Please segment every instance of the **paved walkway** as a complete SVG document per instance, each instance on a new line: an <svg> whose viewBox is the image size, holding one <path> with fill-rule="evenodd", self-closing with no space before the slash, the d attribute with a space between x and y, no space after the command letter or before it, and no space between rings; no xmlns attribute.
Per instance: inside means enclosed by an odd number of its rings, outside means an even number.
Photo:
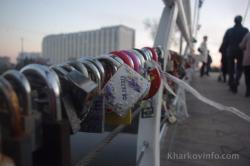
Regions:
<svg viewBox="0 0 250 166"><path fill-rule="evenodd" d="M250 123L246 122L230 113L225 112L221 112L212 107L205 104L199 101L190 94L187 94L187 105L190 117L184 121L175 125L172 125L169 129L162 145L161 154L161 166L182 166L180 165L189 166L232 166L236 165L243 166L250 166ZM250 98L245 98L244 95L245 89L243 79L240 86L238 94L234 95L229 91L227 86L223 83L217 82L217 75L213 74L212 76L203 78L195 77L191 85L205 96L216 101L228 106L233 106L249 115L250 115ZM195 159L191 160L187 159L170 159L173 158L174 153L177 154L186 154L186 155L193 154L195 158L199 154L229 154L234 153L239 154L239 159L230 160L216 159Z"/></svg>

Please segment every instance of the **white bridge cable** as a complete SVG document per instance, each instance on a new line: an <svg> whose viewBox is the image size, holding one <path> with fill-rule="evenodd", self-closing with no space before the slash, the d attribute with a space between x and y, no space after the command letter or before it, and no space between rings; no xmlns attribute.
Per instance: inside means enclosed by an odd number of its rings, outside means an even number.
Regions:
<svg viewBox="0 0 250 166"><path fill-rule="evenodd" d="M193 95L198 99L203 102L211 106L216 108L221 111L225 111L230 112L235 115L249 122L250 122L250 116L249 116L241 111L234 107L226 106L222 104L209 99L206 97L205 97L202 95L196 90L184 81L178 78L171 75L172 74L166 73L164 72L163 74L168 78L173 81L177 84L182 87L187 91L191 93Z"/></svg>

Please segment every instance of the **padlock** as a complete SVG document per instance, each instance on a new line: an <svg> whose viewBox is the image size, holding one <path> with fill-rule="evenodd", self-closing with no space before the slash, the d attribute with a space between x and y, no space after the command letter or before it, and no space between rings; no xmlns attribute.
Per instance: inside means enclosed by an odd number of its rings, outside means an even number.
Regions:
<svg viewBox="0 0 250 166"><path fill-rule="evenodd" d="M15 91L18 97L19 105L20 103L21 116L22 126L24 130L25 134L27 134L27 137L31 137L31 140L33 149L36 149L37 144L36 143L36 137L35 130L37 122L36 119L37 118L36 114L37 113L32 110L31 95L31 88L29 83L26 77L20 72L16 70L9 70L3 74L3 77L7 79L11 84Z"/></svg>
<svg viewBox="0 0 250 166"><path fill-rule="evenodd" d="M153 57L152 53L151 52L151 51L144 47L145 48L141 48L141 50L147 57L148 55L148 60L151 61Z"/></svg>
<svg viewBox="0 0 250 166"><path fill-rule="evenodd" d="M80 58L80 61L85 60L90 62L93 63L98 70L100 74L101 78L101 86L103 86L103 84L105 76L105 71L103 66L97 58L89 57L85 57L87 56Z"/></svg>
<svg viewBox="0 0 250 166"><path fill-rule="evenodd" d="M32 114L31 111L31 88L29 83L27 79L23 74L16 70L7 70L2 76L8 80L11 84L15 91L18 97L19 102L22 114L27 116Z"/></svg>
<svg viewBox="0 0 250 166"><path fill-rule="evenodd" d="M164 51L162 47L160 46L158 46L154 48L157 54L159 59L164 59Z"/></svg>
<svg viewBox="0 0 250 166"><path fill-rule="evenodd" d="M145 60L143 56L144 55L140 55L142 54L136 50L135 50L131 49L133 50L128 50L134 53L140 60L141 64L141 68L144 68Z"/></svg>
<svg viewBox="0 0 250 166"><path fill-rule="evenodd" d="M135 103L142 99L143 96L150 85L149 81L142 77L139 73L135 72L132 68L125 64L123 64L118 70L115 74L107 83L104 87L103 90L105 97L105 105L106 109L109 109L116 113L117 115L121 116L125 116L129 110L129 109L133 107Z"/></svg>
<svg viewBox="0 0 250 166"><path fill-rule="evenodd" d="M60 79L61 87L61 97L63 102L63 106L65 114L69 122L71 129L72 133L75 133L81 130L81 123L85 120L87 116L89 111L89 107L91 107L92 102L90 102L93 98L93 96L97 95L97 84L95 83L91 80L75 69L68 72L66 70L59 66L55 66L51 68L53 69L57 72Z"/></svg>
<svg viewBox="0 0 250 166"><path fill-rule="evenodd" d="M30 64L21 69L21 72L25 75L29 82L30 83L34 102L37 111L42 112L44 118L43 119L50 121L58 121L62 120L61 104L60 99L60 84L59 79L57 75L53 70L46 66L38 64Z"/></svg>
<svg viewBox="0 0 250 166"><path fill-rule="evenodd" d="M119 51L114 51L110 53L121 58L124 62L125 63L130 67L133 69L134 69L134 64L131 58L127 55L126 54Z"/></svg>
<svg viewBox="0 0 250 166"><path fill-rule="evenodd" d="M96 133L100 133L104 132L105 124L105 117L104 96L102 95L98 95L93 98L93 102L87 115L83 122L81 124L81 132Z"/></svg>
<svg viewBox="0 0 250 166"><path fill-rule="evenodd" d="M121 64L110 56L101 56L99 57L98 58L98 59L102 64L104 67L105 73L104 86L108 80L114 75L120 66Z"/></svg>
<svg viewBox="0 0 250 166"><path fill-rule="evenodd" d="M123 64L124 64L123 60L117 56L115 56L111 54L109 56L114 59L119 63L122 65Z"/></svg>
<svg viewBox="0 0 250 166"><path fill-rule="evenodd" d="M72 66L77 70L82 73L85 77L88 77L88 71L84 64L81 63L77 61L71 61L66 63L68 63L68 64Z"/></svg>
<svg viewBox="0 0 250 166"><path fill-rule="evenodd" d="M139 73L140 73L141 63L139 58L132 52L125 50L124 51L120 51L126 54L132 59L134 66L134 70Z"/></svg>
<svg viewBox="0 0 250 166"><path fill-rule="evenodd" d="M98 57L99 60L106 59L106 60L111 62L116 68L116 72L118 68L123 64L124 64L123 60L117 56L110 54L106 54L108 55L105 55Z"/></svg>
<svg viewBox="0 0 250 166"><path fill-rule="evenodd" d="M59 77L65 77L67 75L68 71L66 70L65 69L63 66L56 65L53 65L49 67L56 72Z"/></svg>
<svg viewBox="0 0 250 166"><path fill-rule="evenodd" d="M0 77L0 104L1 108L0 109L0 122L5 124L6 125L8 129L5 131L10 134L5 134L12 136L16 138L20 138L24 133L22 126L21 119L21 115L19 103L17 95L14 90L10 83L4 78L2 77Z"/></svg>
<svg viewBox="0 0 250 166"><path fill-rule="evenodd" d="M85 65L88 70L89 78L95 82L96 82L99 88L100 90L101 88L102 83L101 80L101 76L96 66L92 63L84 59L79 59L79 61Z"/></svg>
<svg viewBox="0 0 250 166"><path fill-rule="evenodd" d="M141 50L136 48L134 48L132 49L139 53L144 57L145 61L146 63L146 61L150 61L150 57Z"/></svg>
<svg viewBox="0 0 250 166"><path fill-rule="evenodd" d="M58 66L62 68L68 72L73 71L71 70L76 70L76 68L69 64L65 63L63 64L59 64Z"/></svg>
<svg viewBox="0 0 250 166"><path fill-rule="evenodd" d="M159 70L156 68L151 68L153 69L149 69L148 73L150 77L151 85L150 83L150 88L147 95L143 98L145 99L148 99L154 96L158 91L161 85L162 80L161 77Z"/></svg>
<svg viewBox="0 0 250 166"><path fill-rule="evenodd" d="M157 62L158 62L158 56L154 48L148 47L144 47L147 49L150 51L151 51L152 57L153 60Z"/></svg>

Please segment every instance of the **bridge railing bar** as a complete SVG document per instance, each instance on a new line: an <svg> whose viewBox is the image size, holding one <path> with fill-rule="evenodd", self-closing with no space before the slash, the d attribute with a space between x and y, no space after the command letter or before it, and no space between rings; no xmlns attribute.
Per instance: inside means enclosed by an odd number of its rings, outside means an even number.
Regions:
<svg viewBox="0 0 250 166"><path fill-rule="evenodd" d="M165 123L165 127L161 127L161 118L162 100L163 88L162 85L158 92L153 99L153 109L154 115L149 118L142 118L140 115L139 124L137 144L137 159L139 166L160 166L160 143L163 136L167 129L167 125ZM166 54L170 47L171 38L174 33L174 29L176 25L179 27L181 34L187 43L185 50L184 55L187 55L193 47L192 42L191 25L190 0L163 0L165 6L162 12L156 36L154 42L154 46L161 45ZM148 147L143 153L143 157L141 157L141 152L140 147L142 147L144 142L148 142ZM164 56L164 61L163 70L165 71L168 61L167 53L165 58ZM186 110L185 103L181 102L176 103L184 104L184 108Z"/></svg>

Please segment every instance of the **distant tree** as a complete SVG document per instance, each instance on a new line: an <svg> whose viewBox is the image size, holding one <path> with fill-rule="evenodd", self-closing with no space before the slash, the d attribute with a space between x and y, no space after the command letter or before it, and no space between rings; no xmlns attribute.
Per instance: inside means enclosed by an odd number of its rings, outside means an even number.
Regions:
<svg viewBox="0 0 250 166"><path fill-rule="evenodd" d="M148 18L143 21L143 22L145 29L150 31L150 35L152 39L153 40L154 40L157 32L158 27L158 23L157 19L150 19Z"/></svg>

